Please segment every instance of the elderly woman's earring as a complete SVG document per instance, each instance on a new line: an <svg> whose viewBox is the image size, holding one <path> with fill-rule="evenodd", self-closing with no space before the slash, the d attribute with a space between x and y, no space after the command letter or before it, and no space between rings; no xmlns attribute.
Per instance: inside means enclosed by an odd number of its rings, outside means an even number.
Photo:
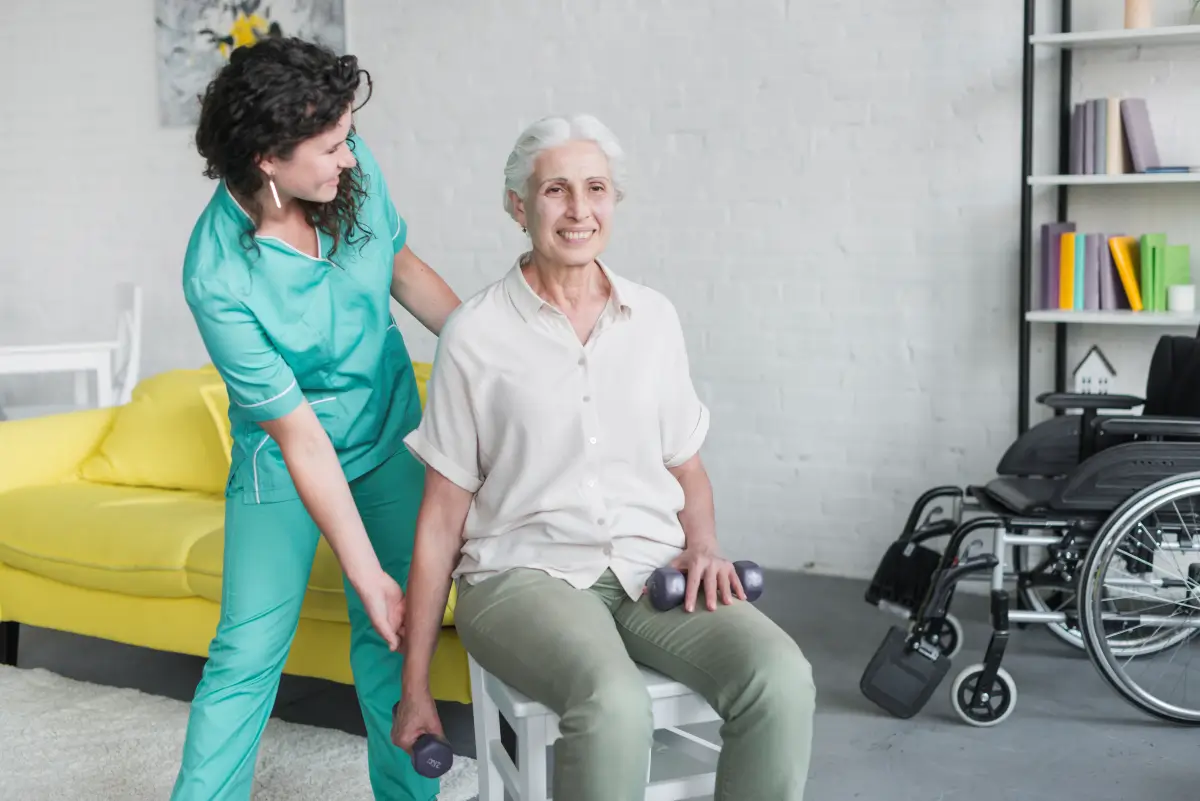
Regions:
<svg viewBox="0 0 1200 801"><path fill-rule="evenodd" d="M522 233L527 234L527 230L526 227L523 226L521 230L522 230Z"/></svg>
<svg viewBox="0 0 1200 801"><path fill-rule="evenodd" d="M269 184L274 200L275 204L278 209L281 209L282 207L280 200L273 178L269 178Z"/></svg>

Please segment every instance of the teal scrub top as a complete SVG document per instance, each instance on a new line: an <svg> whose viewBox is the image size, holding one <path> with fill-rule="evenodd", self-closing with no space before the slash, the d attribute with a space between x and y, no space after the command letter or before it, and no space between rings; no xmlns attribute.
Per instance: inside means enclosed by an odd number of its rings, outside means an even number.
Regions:
<svg viewBox="0 0 1200 801"><path fill-rule="evenodd" d="M362 173L360 221L373 237L349 243L344 234L331 261L327 257L333 239L319 232L320 258L314 258L273 237L253 236L258 252L245 246L252 219L221 182L194 227L184 259L183 291L211 360L227 385L233 449L226 494L256 504L299 497L278 446L258 423L284 416L307 400L333 443L348 481L365 474L404 447L402 439L420 423L420 402L410 357L389 306L394 256L406 244L407 226L393 204L377 161L356 133L348 139Z"/></svg>

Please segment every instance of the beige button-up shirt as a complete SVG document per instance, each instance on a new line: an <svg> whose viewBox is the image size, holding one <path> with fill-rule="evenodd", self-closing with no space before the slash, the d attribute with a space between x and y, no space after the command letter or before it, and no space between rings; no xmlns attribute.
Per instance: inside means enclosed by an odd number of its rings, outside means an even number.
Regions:
<svg viewBox="0 0 1200 801"><path fill-rule="evenodd" d="M639 597L651 572L676 557L686 544L678 514L684 506L683 488L667 468L683 464L699 450L707 432L710 414L693 387L680 320L672 303L659 292L615 275L602 263L613 290L586 344L581 343L565 315L540 297L530 287L517 263L505 276L456 308L440 333L421 424L404 441L416 458L474 495L466 522L460 562L453 575L474 583L515 567L537 568L585 589L611 567L631 599Z"/></svg>

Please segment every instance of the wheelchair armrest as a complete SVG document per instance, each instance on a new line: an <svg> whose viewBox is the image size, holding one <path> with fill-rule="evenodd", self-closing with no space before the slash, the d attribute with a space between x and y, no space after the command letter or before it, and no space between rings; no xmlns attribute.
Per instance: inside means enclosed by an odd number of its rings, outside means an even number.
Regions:
<svg viewBox="0 0 1200 801"><path fill-rule="evenodd" d="M1099 420L1096 425L1100 433L1116 435L1158 436L1200 438L1200 419L1196 418L1131 416L1114 416Z"/></svg>
<svg viewBox="0 0 1200 801"><path fill-rule="evenodd" d="M1144 404L1144 400L1136 396L1064 392L1060 393L1052 392L1046 392L1037 396L1036 400L1040 403L1056 410L1083 409L1089 410L1116 409L1128 410Z"/></svg>

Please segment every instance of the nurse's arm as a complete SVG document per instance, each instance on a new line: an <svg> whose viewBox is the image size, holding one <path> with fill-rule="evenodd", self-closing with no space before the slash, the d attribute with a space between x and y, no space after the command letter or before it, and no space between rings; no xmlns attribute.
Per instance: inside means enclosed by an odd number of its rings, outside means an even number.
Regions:
<svg viewBox="0 0 1200 801"><path fill-rule="evenodd" d="M391 296L435 335L439 335L448 315L459 305L460 300L443 279L435 271L412 252L406 244L394 257Z"/></svg>
<svg viewBox="0 0 1200 801"><path fill-rule="evenodd" d="M327 434L308 403L301 403L297 408L281 417L259 423L278 445L301 500L312 518L328 541L349 581L358 590L369 586L380 577L383 571L361 520L338 456Z"/></svg>
<svg viewBox="0 0 1200 801"><path fill-rule="evenodd" d="M421 697L429 692L429 672L449 595L453 572L460 558L465 522L474 494L454 483L432 468L427 467L423 498L417 517L414 550L410 569L406 603L406 655L402 670L402 691L414 697Z"/></svg>

